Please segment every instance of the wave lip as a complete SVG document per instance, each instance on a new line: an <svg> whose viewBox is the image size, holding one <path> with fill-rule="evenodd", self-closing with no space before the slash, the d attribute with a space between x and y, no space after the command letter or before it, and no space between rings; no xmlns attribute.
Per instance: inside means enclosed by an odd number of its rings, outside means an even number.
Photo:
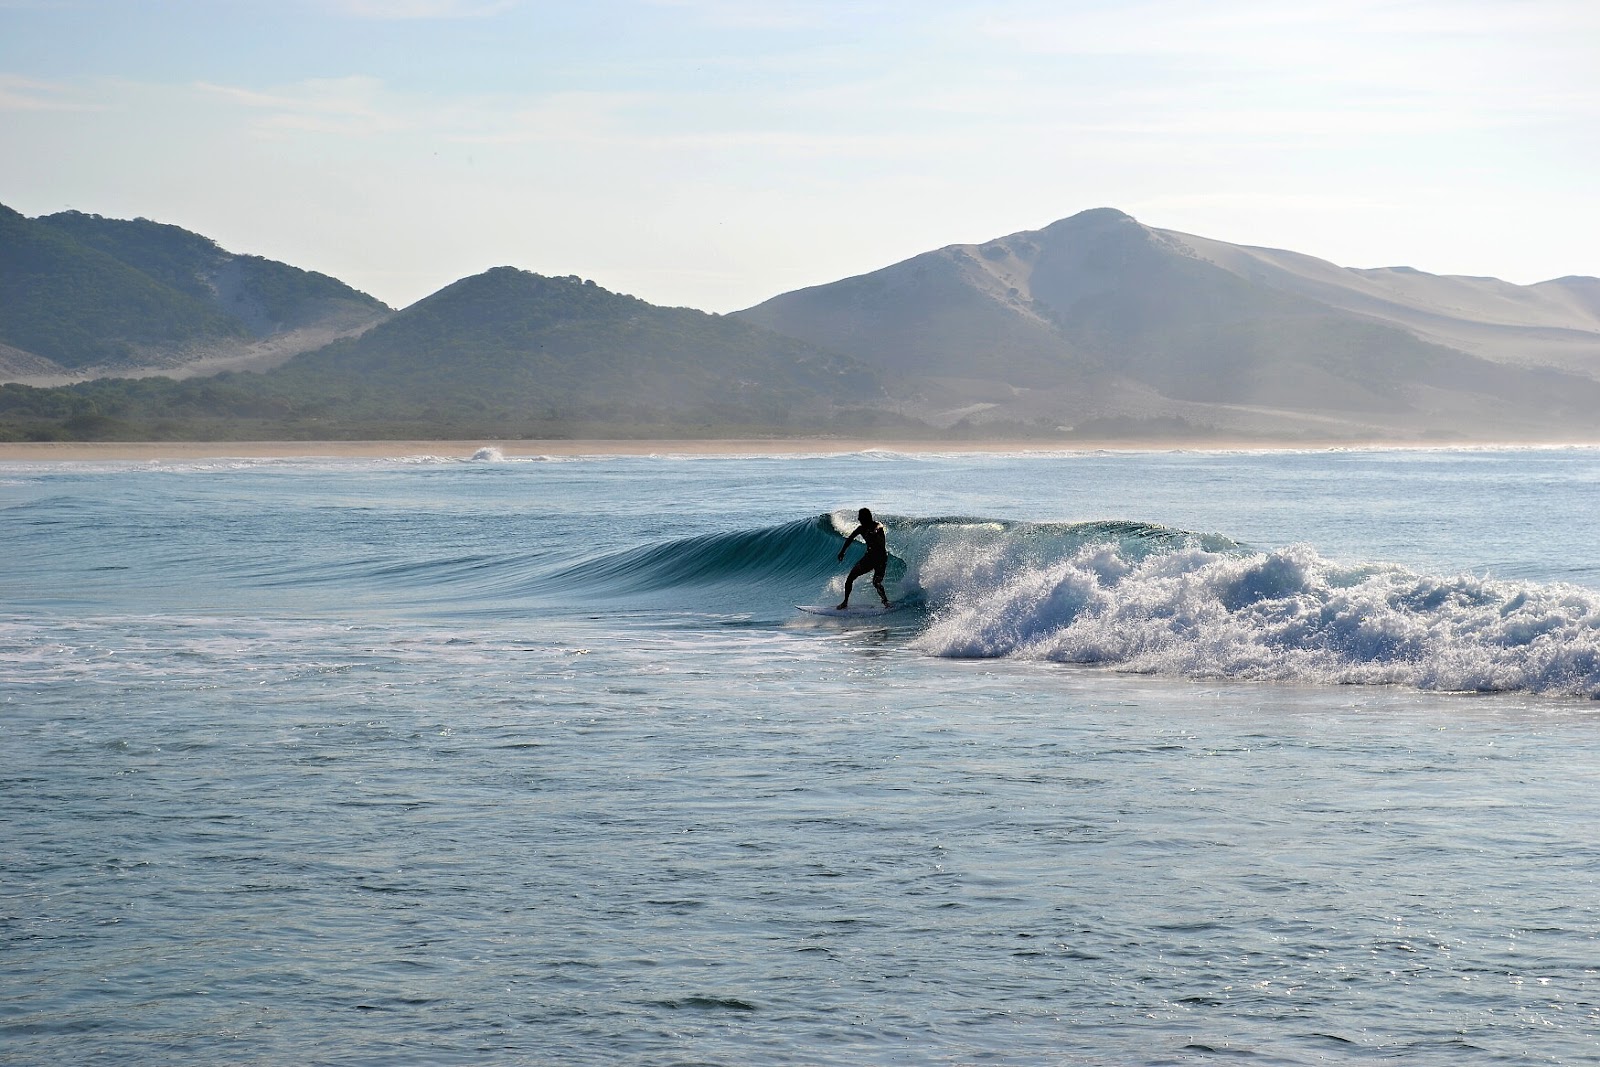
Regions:
<svg viewBox="0 0 1600 1067"><path fill-rule="evenodd" d="M1574 586L1415 574L1396 566L1352 567L1331 563L1303 544L1268 552L1224 551L1193 545L1137 558L1115 542L1087 544L1055 560L1007 569L994 553L935 555L922 570L923 583L940 608L914 643L927 652L949 657L1011 657L1108 666L1128 671L1180 676L1336 684L1402 685L1425 690L1600 696L1600 594Z"/></svg>

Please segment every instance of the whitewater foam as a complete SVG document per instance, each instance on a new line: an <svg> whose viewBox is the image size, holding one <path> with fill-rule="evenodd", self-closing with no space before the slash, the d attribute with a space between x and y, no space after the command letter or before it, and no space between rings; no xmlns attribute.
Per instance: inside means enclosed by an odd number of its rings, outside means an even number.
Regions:
<svg viewBox="0 0 1600 1067"><path fill-rule="evenodd" d="M1600 698L1600 594L1576 586L1417 574L1389 565L1348 566L1330 562L1303 544L1266 552L1220 551L1192 545L1137 558L1122 542L1087 543L1056 560L1020 562L1009 544L939 546L919 567L916 577L937 609L914 645L937 656L1036 659L1174 676L1337 684L1404 685L1428 691L1521 691Z"/></svg>

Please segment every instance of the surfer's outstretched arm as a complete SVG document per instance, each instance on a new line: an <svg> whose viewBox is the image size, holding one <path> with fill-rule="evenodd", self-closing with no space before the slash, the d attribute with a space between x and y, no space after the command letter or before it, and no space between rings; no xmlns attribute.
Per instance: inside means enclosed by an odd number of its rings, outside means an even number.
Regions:
<svg viewBox="0 0 1600 1067"><path fill-rule="evenodd" d="M850 533L845 542L838 552L838 559L842 561L849 546L858 536L863 536L863 541L865 541L863 534L863 527L859 526Z"/></svg>

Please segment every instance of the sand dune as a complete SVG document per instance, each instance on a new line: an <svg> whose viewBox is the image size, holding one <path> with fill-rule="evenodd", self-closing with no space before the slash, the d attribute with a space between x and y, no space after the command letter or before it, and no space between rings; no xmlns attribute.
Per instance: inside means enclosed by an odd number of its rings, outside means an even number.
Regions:
<svg viewBox="0 0 1600 1067"><path fill-rule="evenodd" d="M1293 251L1236 245L1174 231L1155 230L1201 257L1253 283L1306 296L1330 306L1399 326L1428 341L1504 363L1522 366L1551 366L1600 378L1600 280L1579 278L1553 280L1526 287L1493 278L1433 275L1403 267L1364 269L1347 268Z"/></svg>

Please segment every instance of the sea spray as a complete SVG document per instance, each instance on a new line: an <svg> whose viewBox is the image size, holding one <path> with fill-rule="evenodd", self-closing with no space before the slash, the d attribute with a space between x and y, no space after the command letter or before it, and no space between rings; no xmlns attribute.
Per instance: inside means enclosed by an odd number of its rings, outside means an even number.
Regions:
<svg viewBox="0 0 1600 1067"><path fill-rule="evenodd" d="M1416 574L1395 566L1348 566L1328 561L1304 544L1263 552L1184 547L1153 554L1111 541L1082 545L1054 560L1021 562L1006 544L937 546L916 571L934 612L915 646L940 656L1040 659L1178 676L1336 684L1388 684L1447 691L1518 691L1600 697L1600 594L1575 586Z"/></svg>

